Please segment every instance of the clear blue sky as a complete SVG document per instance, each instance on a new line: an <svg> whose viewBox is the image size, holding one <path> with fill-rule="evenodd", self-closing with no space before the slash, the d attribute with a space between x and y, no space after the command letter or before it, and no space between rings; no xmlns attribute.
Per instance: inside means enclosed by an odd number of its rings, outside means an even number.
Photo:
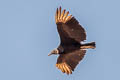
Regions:
<svg viewBox="0 0 120 80"><path fill-rule="evenodd" d="M0 80L120 80L120 41L120 0L0 0ZM85 57L77 67L73 73L72 75L68 76L66 74L62 74L55 66L57 56L53 56L49 57L47 56L50 51L55 48L59 45L59 38L56 27L54 16L56 9L56 8L60 6L61 6L66 9L70 11L70 12L80 23L85 29L87 32L87 42L95 41L98 47L94 50L88 50Z"/></svg>

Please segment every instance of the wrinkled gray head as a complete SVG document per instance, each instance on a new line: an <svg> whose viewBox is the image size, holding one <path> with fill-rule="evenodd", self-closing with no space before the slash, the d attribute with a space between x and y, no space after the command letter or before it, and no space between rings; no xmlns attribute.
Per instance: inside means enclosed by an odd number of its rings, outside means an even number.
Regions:
<svg viewBox="0 0 120 80"><path fill-rule="evenodd" d="M59 50L57 49L53 49L55 50L51 51L51 53L47 55L49 56L53 54L55 55L59 54Z"/></svg>

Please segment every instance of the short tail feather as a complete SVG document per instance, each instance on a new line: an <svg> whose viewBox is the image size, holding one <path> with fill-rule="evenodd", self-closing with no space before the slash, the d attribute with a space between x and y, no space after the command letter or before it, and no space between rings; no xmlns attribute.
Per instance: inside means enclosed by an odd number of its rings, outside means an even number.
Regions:
<svg viewBox="0 0 120 80"><path fill-rule="evenodd" d="M96 46L95 42L90 42L92 43L88 43L82 44L80 48L83 49L87 49L91 48L92 49L96 48Z"/></svg>

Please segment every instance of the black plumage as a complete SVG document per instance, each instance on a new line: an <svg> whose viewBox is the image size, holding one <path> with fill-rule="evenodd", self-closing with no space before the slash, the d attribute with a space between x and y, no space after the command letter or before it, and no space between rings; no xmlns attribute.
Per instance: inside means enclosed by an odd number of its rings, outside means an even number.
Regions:
<svg viewBox="0 0 120 80"><path fill-rule="evenodd" d="M61 6L58 11L58 7L56 11L55 20L57 25L57 29L60 36L60 42L61 40L60 44L57 49L53 50L49 55L54 54L59 54L59 56L57 60L56 67L58 67L58 69L60 69L63 73L72 74L72 70L73 72L75 68L76 67L80 60L82 60L86 52L86 49L92 48L93 50L95 47L95 42L88 43L84 44L81 44L82 41L86 40L86 33L84 29L75 18L71 15L69 15L69 12L64 12L67 10L63 10L61 13Z"/></svg>

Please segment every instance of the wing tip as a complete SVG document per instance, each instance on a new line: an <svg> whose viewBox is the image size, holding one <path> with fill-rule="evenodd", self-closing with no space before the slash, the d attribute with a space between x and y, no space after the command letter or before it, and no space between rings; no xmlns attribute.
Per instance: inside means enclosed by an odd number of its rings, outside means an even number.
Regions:
<svg viewBox="0 0 120 80"><path fill-rule="evenodd" d="M69 11L65 12L66 11L66 9L64 9L62 10L61 6L59 8L57 8L57 10L56 10L55 21L56 21L56 23L62 22L62 23L65 23L68 21L72 18L72 15L69 15ZM62 10L62 13L61 10ZM68 15L69 15L69 16Z"/></svg>
<svg viewBox="0 0 120 80"><path fill-rule="evenodd" d="M56 67L62 71L62 72L67 74L68 75L72 74L72 70L70 66L65 63L59 63L55 65L57 66Z"/></svg>

